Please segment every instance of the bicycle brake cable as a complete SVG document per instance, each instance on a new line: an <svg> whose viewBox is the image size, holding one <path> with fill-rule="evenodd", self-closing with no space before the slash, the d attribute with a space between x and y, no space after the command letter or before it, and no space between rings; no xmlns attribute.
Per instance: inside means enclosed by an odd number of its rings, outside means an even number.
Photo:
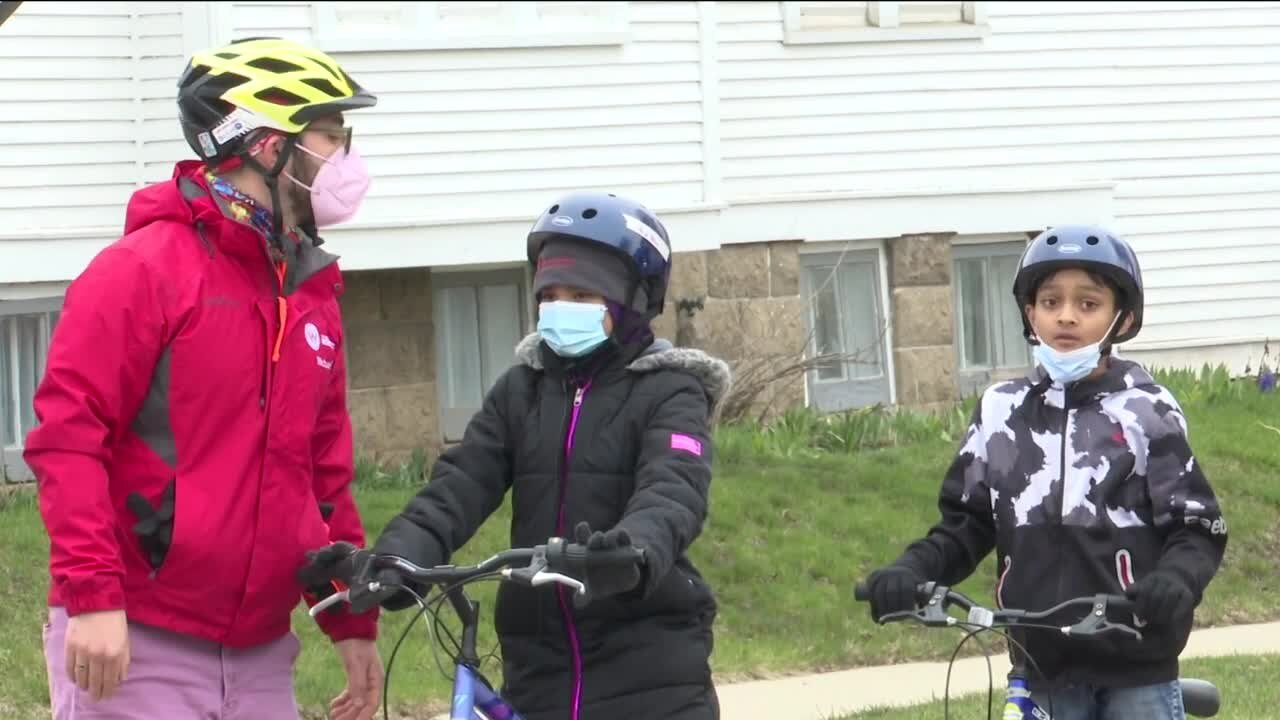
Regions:
<svg viewBox="0 0 1280 720"><path fill-rule="evenodd" d="M944 720L950 720L949 709L949 693L952 670L960 651L966 642L984 632L992 631L992 628L977 626L977 629L968 631L955 648L949 661L944 689ZM983 647L984 655L987 663L989 684L988 691L988 720L992 720L991 711L991 706L994 695L994 680L989 649L979 640L979 644Z"/></svg>
<svg viewBox="0 0 1280 720"><path fill-rule="evenodd" d="M382 698L384 720L390 720L389 711L389 692L393 666L399 649L406 638L409 630L427 610L426 600L414 590L407 586L402 585L400 589L411 594L421 609L410 620L406 625L395 645L389 658L384 675L384 682Z"/></svg>
<svg viewBox="0 0 1280 720"><path fill-rule="evenodd" d="M1024 645L1014 638L1010 632L1013 628L1008 626L1002 627L995 627L975 626L969 623L958 622L957 627L978 627L982 630L992 631L1002 636L1022 653L1023 657L1030 663L1031 667L1040 678L1048 680L1043 671ZM1060 627L1043 624L1027 623L1018 623L1015 627L1059 631ZM1051 688L1048 692L1049 708L1049 714L1052 718L1054 713L1053 693ZM990 680L990 660L988 656L989 676ZM989 713L990 711L990 699L989 701Z"/></svg>

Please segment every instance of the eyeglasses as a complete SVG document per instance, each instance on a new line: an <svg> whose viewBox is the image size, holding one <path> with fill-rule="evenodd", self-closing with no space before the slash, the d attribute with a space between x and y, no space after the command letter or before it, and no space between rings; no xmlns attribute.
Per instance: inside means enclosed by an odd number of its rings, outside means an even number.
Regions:
<svg viewBox="0 0 1280 720"><path fill-rule="evenodd" d="M342 145L344 152L349 152L351 146L353 131L352 126L340 126L338 127L324 127L320 128L308 127L301 132L308 132L323 133L331 143Z"/></svg>

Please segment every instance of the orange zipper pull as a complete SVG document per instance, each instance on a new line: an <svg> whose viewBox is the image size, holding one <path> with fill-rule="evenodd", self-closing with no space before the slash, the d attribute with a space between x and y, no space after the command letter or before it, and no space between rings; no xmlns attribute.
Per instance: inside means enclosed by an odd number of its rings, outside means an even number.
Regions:
<svg viewBox="0 0 1280 720"><path fill-rule="evenodd" d="M283 293L285 280L286 268L285 264L282 262L276 264L276 271L280 286L280 294L277 298L277 302L279 314L279 327L271 359L274 364L279 361L281 348L284 335L288 311L287 301Z"/></svg>

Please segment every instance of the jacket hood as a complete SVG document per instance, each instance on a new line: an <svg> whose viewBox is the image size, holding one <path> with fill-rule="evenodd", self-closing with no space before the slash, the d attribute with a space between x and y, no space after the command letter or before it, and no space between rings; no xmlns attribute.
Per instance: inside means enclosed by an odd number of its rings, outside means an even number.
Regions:
<svg viewBox="0 0 1280 720"><path fill-rule="evenodd" d="M179 184L180 177L188 177L203 186L203 180L199 176L199 169L204 166L198 161L184 161L176 164L171 180L149 185L134 192L127 205L124 233L129 234L149 225L159 222L175 222L188 225L193 225L198 217L207 223L205 216L206 210L199 201L188 202L183 196ZM208 211L219 214L212 202L208 202Z"/></svg>
<svg viewBox="0 0 1280 720"><path fill-rule="evenodd" d="M684 372L693 376L702 384L711 405L709 414L714 417L719 406L732 387L732 375L729 365L724 361L698 349L692 348L678 348L666 339L656 339L649 347L627 366L627 370L637 373L644 373L668 370ZM531 333L516 346L515 355L518 362L540 372L544 369L539 350L542 343L539 333Z"/></svg>

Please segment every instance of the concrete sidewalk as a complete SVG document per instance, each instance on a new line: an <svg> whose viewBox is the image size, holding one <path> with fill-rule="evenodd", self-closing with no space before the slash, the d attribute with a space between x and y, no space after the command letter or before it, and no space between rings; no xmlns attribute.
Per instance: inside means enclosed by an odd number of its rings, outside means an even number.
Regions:
<svg viewBox="0 0 1280 720"><path fill-rule="evenodd" d="M718 688L723 720L771 720L784 717L790 720L825 720L881 706L903 706L929 702L943 698L947 668L945 661L865 668L797 677L723 685ZM1240 654L1280 654L1280 622L1209 629L1194 631L1181 658L1221 656ZM986 659L979 657L957 661L952 672L950 697L986 690L989 684ZM1002 653L990 660L997 697L1002 698L1003 679L1010 668L1007 656ZM956 642L963 636L956 632Z"/></svg>

